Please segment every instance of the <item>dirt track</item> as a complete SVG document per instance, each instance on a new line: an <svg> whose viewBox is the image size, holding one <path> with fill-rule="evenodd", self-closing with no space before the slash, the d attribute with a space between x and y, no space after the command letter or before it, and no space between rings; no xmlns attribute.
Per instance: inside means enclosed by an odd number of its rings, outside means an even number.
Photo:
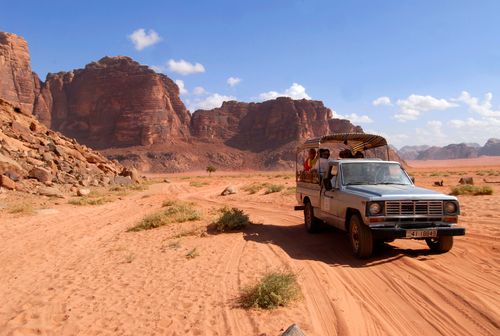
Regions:
<svg viewBox="0 0 500 336"><path fill-rule="evenodd" d="M346 238L341 232L331 229L315 235L305 233L301 213L292 211L294 194L249 195L241 190L236 196L217 196L226 185L245 186L251 179L270 181L270 175L252 178L245 176L204 179L211 184L200 188L189 186L189 180L174 178L173 183L152 185L150 189L101 206L78 207L65 204L56 206L56 212L18 218L0 213L0 335L69 335L73 334L106 335L277 335L290 324L296 323L309 335L496 335L500 334L499 249L499 195L461 198L464 215L460 221L468 230L468 236L457 238L452 252L441 255L430 254L425 243L416 241L397 241L378 250L372 259L360 261L351 256ZM237 307L236 300L240 289L266 271L288 267L298 273L303 298L291 306L271 311L247 311ZM204 210L206 220L200 222L179 224L148 231L129 233L125 231L145 215L159 208L163 200L173 198L192 200ZM198 228L205 227L210 217L210 210L224 204L234 205L248 212L255 224L241 233L200 236ZM190 261L184 255L195 247L200 255Z"/></svg>

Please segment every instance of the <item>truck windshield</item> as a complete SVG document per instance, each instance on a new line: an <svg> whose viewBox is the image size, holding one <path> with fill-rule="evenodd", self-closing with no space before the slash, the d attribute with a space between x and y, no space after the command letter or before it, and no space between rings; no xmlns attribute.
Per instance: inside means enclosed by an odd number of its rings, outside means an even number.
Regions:
<svg viewBox="0 0 500 336"><path fill-rule="evenodd" d="M395 163L379 162L355 162L351 163L343 163L342 167L343 185L363 185L386 184L411 185L412 183L399 164Z"/></svg>

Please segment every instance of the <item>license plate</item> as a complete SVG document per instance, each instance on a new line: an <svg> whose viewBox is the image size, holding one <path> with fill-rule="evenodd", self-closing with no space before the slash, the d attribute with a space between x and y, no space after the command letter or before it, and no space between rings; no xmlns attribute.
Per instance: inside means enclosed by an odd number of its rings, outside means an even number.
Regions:
<svg viewBox="0 0 500 336"><path fill-rule="evenodd" d="M406 238L420 238L437 237L437 230L406 230Z"/></svg>

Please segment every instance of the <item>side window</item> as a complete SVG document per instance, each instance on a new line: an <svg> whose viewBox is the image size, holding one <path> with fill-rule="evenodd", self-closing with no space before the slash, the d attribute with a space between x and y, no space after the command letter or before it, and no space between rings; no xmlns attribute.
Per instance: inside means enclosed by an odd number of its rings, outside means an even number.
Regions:
<svg viewBox="0 0 500 336"><path fill-rule="evenodd" d="M333 188L337 188L338 178L338 165L333 165L331 168L330 174L331 178L331 184Z"/></svg>

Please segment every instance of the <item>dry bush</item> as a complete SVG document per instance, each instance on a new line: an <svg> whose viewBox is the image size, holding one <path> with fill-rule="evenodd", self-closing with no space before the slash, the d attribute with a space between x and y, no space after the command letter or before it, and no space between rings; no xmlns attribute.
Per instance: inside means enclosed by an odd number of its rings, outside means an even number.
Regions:
<svg viewBox="0 0 500 336"><path fill-rule="evenodd" d="M284 185L271 184L266 187L266 190L264 194L269 194L278 192L282 191L285 187Z"/></svg>
<svg viewBox="0 0 500 336"><path fill-rule="evenodd" d="M21 215L30 215L34 214L34 209L32 204L28 203L17 203L8 208L8 212L12 214Z"/></svg>
<svg viewBox="0 0 500 336"><path fill-rule="evenodd" d="M199 252L198 252L196 247L191 250L185 255L187 259L193 259L199 256L200 255Z"/></svg>
<svg viewBox="0 0 500 336"><path fill-rule="evenodd" d="M242 307L247 308L253 308L272 309L280 306L284 306L298 297L300 292L296 275L290 271L280 271L278 272L269 272L264 275L260 281L253 285L243 289L239 300Z"/></svg>
<svg viewBox="0 0 500 336"><path fill-rule="evenodd" d="M190 181L190 186L197 187L201 187L209 185L209 183L207 182L196 181L192 181L191 183Z"/></svg>
<svg viewBox="0 0 500 336"><path fill-rule="evenodd" d="M167 208L162 211L145 216L137 225L128 229L127 231L137 231L153 229L162 226L173 223L181 223L189 221L193 221L201 219L201 213L195 208L193 203L180 201L167 202L168 205L163 205Z"/></svg>
<svg viewBox="0 0 500 336"><path fill-rule="evenodd" d="M456 186L452 188L451 195L475 195L473 196L480 195L492 195L493 193L493 189L489 186L485 186L463 185L459 185L461 186Z"/></svg>
<svg viewBox="0 0 500 336"><path fill-rule="evenodd" d="M246 186L241 189L251 194L253 194L257 193L264 188L268 187L271 184L267 183L253 183L251 184Z"/></svg>

